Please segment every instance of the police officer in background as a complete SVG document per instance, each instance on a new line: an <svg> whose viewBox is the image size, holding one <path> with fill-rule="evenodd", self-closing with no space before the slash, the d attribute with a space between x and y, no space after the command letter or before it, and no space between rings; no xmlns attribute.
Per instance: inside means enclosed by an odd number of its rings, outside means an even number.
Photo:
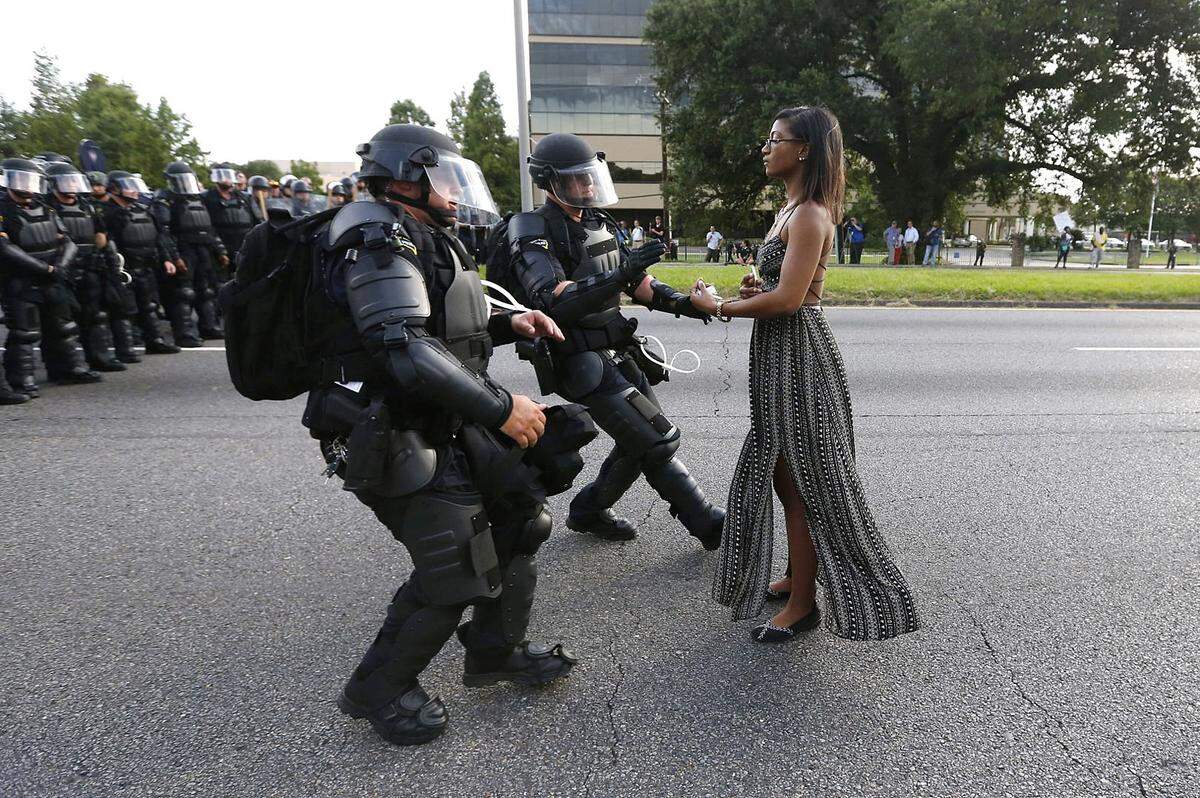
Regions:
<svg viewBox="0 0 1200 798"><path fill-rule="evenodd" d="M244 238L255 222L250 200L236 185L238 172L227 164L218 164L210 169L210 180L213 184L201 197L207 209L213 225L226 250L229 261L235 260Z"/></svg>
<svg viewBox="0 0 1200 798"><path fill-rule="evenodd" d="M329 190L329 201L331 207L339 207L345 204L349 201L349 192L346 187L341 181L332 185Z"/></svg>
<svg viewBox="0 0 1200 798"><path fill-rule="evenodd" d="M104 172L96 171L87 172L90 189L90 198L95 202L107 202L107 176Z"/></svg>
<svg viewBox="0 0 1200 798"><path fill-rule="evenodd" d="M90 368L102 372L117 372L126 370L126 366L113 356L113 339L108 308L110 300L116 298L109 285L121 271L115 248L109 245L102 213L85 197L90 196L89 181L71 163L49 163L45 170L51 187L49 202L65 225L66 231L79 250L72 268L75 297L79 305L78 319L85 358Z"/></svg>
<svg viewBox="0 0 1200 798"><path fill-rule="evenodd" d="M248 179L249 197L249 205L254 218L254 225L267 220L267 204L271 197L271 181L263 175L254 175Z"/></svg>
<svg viewBox="0 0 1200 798"><path fill-rule="evenodd" d="M60 218L44 201L48 186L45 174L38 164L29 159L10 158L0 162L6 186L0 201L0 259L4 281L2 289L8 335L5 345L4 363L9 383L14 391L36 399L40 389L36 381L34 347L40 343L50 380L69 383L89 383L101 381L100 375L87 369L78 351L78 327L73 319L69 269L78 251Z"/></svg>
<svg viewBox="0 0 1200 798"><path fill-rule="evenodd" d="M180 351L179 347L165 340L160 330L158 316L161 304L158 281L159 273L169 278L175 275L174 246L141 199L149 195L149 189L141 178L126 171L116 170L108 174L109 201L104 205L104 218L108 234L125 260L125 269L131 276L130 292L134 301L120 310L121 315L113 325L114 342L118 358L127 363L139 361L133 349L132 319L136 318L147 354L174 354Z"/></svg>
<svg viewBox="0 0 1200 798"><path fill-rule="evenodd" d="M507 227L513 270L522 304L545 312L562 327L566 341L552 346L552 369L560 396L587 406L597 425L612 437L616 444L602 465L597 479L581 491L571 502L568 527L607 539L626 540L636 537L636 529L611 509L641 473L670 507L670 511L708 551L719 547L725 512L709 503L683 464L673 456L680 443L680 430L666 418L636 357L642 354L634 345L633 331L637 323L621 315L620 299L622 292L651 309L708 321L709 315L692 307L690 297L644 273L665 251L661 241L652 241L631 252L619 246L612 217L597 209L618 201L604 156L574 134L553 133L538 141L527 165L536 185L547 192L547 201L538 211L513 215ZM655 367L644 358L641 365Z"/></svg>
<svg viewBox="0 0 1200 798"><path fill-rule="evenodd" d="M311 187L307 179L295 179L288 185L292 196L292 216L299 217L309 215L322 209L313 201Z"/></svg>
<svg viewBox="0 0 1200 798"><path fill-rule="evenodd" d="M216 297L229 261L225 245L217 234L205 203L200 199L201 187L191 167L181 161L169 163L165 170L166 189L157 195L152 210L156 220L172 242L171 259L176 267L174 275L165 275L160 290L176 344L187 349L203 346L202 338L221 339L225 336L218 316ZM199 319L199 328L192 316L193 306Z"/></svg>
<svg viewBox="0 0 1200 798"><path fill-rule="evenodd" d="M560 645L539 645L526 640L536 578L535 552L551 533L551 518L543 503L551 481L564 491L583 464L573 444L563 457L546 447L555 410L503 389L486 374L493 343L511 343L518 337L562 337L558 329L543 313L489 314L475 263L448 230L456 217L475 211L498 218L478 165L461 157L456 143L437 131L415 125L390 125L357 150L376 201L345 204L319 234L313 277L321 299L310 309L306 326L317 330L323 386L310 394L306 422L321 444L330 466L407 548L415 565L411 576L395 594L382 627L344 689L338 706L353 717L368 719L381 736L396 744L422 744L443 733L448 719L444 704L423 691L417 678L456 629L466 649L464 684L473 687L504 681L537 686L565 676L576 660ZM457 626L467 605L475 606L471 622Z"/></svg>

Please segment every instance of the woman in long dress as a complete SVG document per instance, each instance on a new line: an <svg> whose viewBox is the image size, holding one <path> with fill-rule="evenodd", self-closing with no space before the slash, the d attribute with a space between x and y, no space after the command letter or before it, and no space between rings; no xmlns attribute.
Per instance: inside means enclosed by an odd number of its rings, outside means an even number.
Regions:
<svg viewBox="0 0 1200 798"><path fill-rule="evenodd" d="M852 639L884 639L915 630L918 624L912 596L873 520L856 472L850 400L842 360L820 305L828 256L834 244L844 193L842 138L837 119L824 108L802 107L780 111L762 148L766 175L784 182L788 200L759 251L760 280L746 276L738 299L722 300L709 295L700 281L693 293L692 304L718 316L755 319L750 349L751 428L742 450L730 489L720 563L712 586L715 600L732 608L735 621L759 615L768 599L787 599L781 610L752 631L756 642L784 642L821 623L822 612L817 603L817 583L824 588L825 626L836 635ZM769 585L773 538L771 485L784 508L790 567L785 577Z"/></svg>

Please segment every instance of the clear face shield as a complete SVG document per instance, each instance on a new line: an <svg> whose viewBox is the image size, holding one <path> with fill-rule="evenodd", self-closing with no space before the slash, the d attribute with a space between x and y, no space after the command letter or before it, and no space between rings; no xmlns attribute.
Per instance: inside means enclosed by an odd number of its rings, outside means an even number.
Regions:
<svg viewBox="0 0 1200 798"><path fill-rule="evenodd" d="M63 195L72 194L87 194L91 192L91 187L89 182L84 175L79 173L70 174L54 175L51 179L55 191Z"/></svg>
<svg viewBox="0 0 1200 798"><path fill-rule="evenodd" d="M7 189L17 192L22 192L30 194L43 195L47 192L47 179L44 175L34 172L12 169L6 169L4 173L4 180Z"/></svg>
<svg viewBox="0 0 1200 798"><path fill-rule="evenodd" d="M169 187L172 193L183 195L197 195L201 193L201 188L198 179L194 174L188 173L181 173L167 175Z"/></svg>
<svg viewBox="0 0 1200 798"><path fill-rule="evenodd" d="M608 167L604 160L598 157L587 162L566 168L555 168L550 182L552 193L564 203L573 207L604 207L617 203L618 197Z"/></svg>
<svg viewBox="0 0 1200 798"><path fill-rule="evenodd" d="M133 176L129 177L123 177L115 179L115 184L119 195L125 198L135 200L144 195L148 195L150 191L148 187L140 177Z"/></svg>
<svg viewBox="0 0 1200 798"><path fill-rule="evenodd" d="M232 186L238 182L237 172L233 169L221 168L213 168L210 172L210 182L221 185Z"/></svg>
<svg viewBox="0 0 1200 798"><path fill-rule="evenodd" d="M432 191L457 204L457 221L463 224L484 226L496 223L501 217L479 166L473 161L456 156L442 154L437 166L424 166Z"/></svg>

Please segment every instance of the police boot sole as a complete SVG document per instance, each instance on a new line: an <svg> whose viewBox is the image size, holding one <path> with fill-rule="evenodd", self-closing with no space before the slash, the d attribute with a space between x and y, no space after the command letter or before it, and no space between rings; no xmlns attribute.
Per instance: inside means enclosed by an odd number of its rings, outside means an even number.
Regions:
<svg viewBox="0 0 1200 798"><path fill-rule="evenodd" d="M594 525L574 520L568 517L566 524L568 528L578 532L595 536L605 540L616 541L629 541L637 538L636 529L628 532L603 525Z"/></svg>
<svg viewBox="0 0 1200 798"><path fill-rule="evenodd" d="M538 674L523 672L464 673L463 680L464 686L473 688L489 686L504 682L508 682L527 687L540 687L567 676L572 668L574 663L563 662L556 670Z"/></svg>
<svg viewBox="0 0 1200 798"><path fill-rule="evenodd" d="M116 360L110 361L89 363L89 366L92 370L102 372L121 372L126 371L126 365Z"/></svg>
<svg viewBox="0 0 1200 798"><path fill-rule="evenodd" d="M30 397L25 394L17 394L0 394L0 405L13 405L22 404L30 401Z"/></svg>

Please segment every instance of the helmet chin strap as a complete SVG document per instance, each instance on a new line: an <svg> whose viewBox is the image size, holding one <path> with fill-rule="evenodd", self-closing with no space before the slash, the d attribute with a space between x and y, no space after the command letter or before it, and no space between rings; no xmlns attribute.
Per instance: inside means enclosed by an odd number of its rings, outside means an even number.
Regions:
<svg viewBox="0 0 1200 798"><path fill-rule="evenodd" d="M421 209L444 227L450 226L456 220L456 215L443 208L434 208L429 203L430 188L426 182L422 181L421 186L421 195L420 199L401 194L390 189L385 191L385 196L392 201L408 206Z"/></svg>

